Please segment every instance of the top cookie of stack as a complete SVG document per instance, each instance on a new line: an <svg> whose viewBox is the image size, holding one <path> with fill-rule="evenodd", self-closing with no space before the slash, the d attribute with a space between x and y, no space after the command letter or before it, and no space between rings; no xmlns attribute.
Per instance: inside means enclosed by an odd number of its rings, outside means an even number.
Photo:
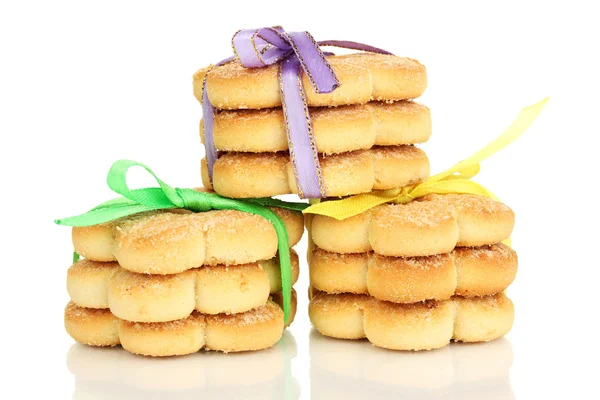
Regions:
<svg viewBox="0 0 600 400"><path fill-rule="evenodd" d="M319 180L328 197L349 195L404 186L422 181L429 176L429 162L425 153L412 145L426 142L431 134L431 119L428 107L409 100L420 96L427 86L426 68L416 60L384 54L356 53L342 56L328 56L327 60L339 82L339 87L330 93L316 93L310 79L303 71L300 78L306 94L304 111L314 138L311 146L318 152L321 175ZM194 76L194 95L202 103L204 84L208 100L217 110L214 117L213 134L214 144L221 154L214 165L211 182L206 161L202 161L202 176L204 185L212 188L221 195L234 198L265 197L291 193L297 193L304 197L297 184L297 172L290 161L290 140L282 106L278 64L259 68L245 68L236 60L223 65L201 69ZM203 138L203 120L199 130Z"/></svg>

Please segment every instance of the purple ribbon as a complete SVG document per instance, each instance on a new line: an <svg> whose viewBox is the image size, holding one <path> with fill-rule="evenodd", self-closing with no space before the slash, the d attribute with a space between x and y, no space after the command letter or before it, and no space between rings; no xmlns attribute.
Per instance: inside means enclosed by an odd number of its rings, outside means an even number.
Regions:
<svg viewBox="0 0 600 400"><path fill-rule="evenodd" d="M304 71L315 93L330 93L341 85L319 46L333 46L384 54L392 54L384 50L359 43L347 41L328 41L316 42L309 32L286 32L280 27L239 30L232 38L232 46L236 58L245 68L259 68L278 63L281 99L291 159L299 196L303 198L326 198L326 193L304 89L301 78L301 70ZM212 182L213 168L218 156L213 137L214 108L207 97L206 81L203 88L203 112L205 143L209 177ZM234 59L228 58L215 65L221 65Z"/></svg>

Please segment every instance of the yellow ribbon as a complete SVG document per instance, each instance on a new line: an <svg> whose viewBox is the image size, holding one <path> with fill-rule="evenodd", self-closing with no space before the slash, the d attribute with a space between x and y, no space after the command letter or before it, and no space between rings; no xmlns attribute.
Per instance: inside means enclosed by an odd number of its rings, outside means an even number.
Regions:
<svg viewBox="0 0 600 400"><path fill-rule="evenodd" d="M381 204L388 203L399 203L404 204L429 194L437 194L460 193L480 195L497 199L491 192L482 186L470 180L480 171L480 162L494 154L516 140L531 124L537 117L550 98L545 99L522 110L515 121L497 138L471 156L443 172L433 176L421 183L404 187L361 194L338 200L321 202L306 208L303 212L309 214L317 214L331 217L338 220L342 220L362 213Z"/></svg>

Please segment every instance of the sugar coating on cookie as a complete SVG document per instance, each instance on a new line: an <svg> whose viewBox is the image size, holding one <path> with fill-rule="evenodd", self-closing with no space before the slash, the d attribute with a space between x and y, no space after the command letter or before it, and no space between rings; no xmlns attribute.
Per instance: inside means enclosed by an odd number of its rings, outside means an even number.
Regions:
<svg viewBox="0 0 600 400"><path fill-rule="evenodd" d="M367 149L377 146L391 146L424 143L429 139L432 129L430 111L426 106L410 101L399 101L390 103L380 102L372 102L367 104L324 108L311 108L309 112L317 151L324 154L334 154ZM217 149L227 152L249 152L254 153L288 151L288 141L282 109L275 109L223 111L215 114L213 129L214 144ZM201 139L204 144L203 120L200 124Z"/></svg>
<svg viewBox="0 0 600 400"><path fill-rule="evenodd" d="M231 314L204 315L195 311L186 318L173 321L146 323L121 320L113 315L109 310L85 308L69 303L65 310L65 326L67 331L76 341L93 346L115 346L120 344L127 351L138 354L158 357L191 354L203 349L232 352L259 350L271 347L280 339L284 328L284 317L282 308L273 301L268 301L265 305L243 313ZM295 294L292 299L292 311L291 315L295 315L296 299Z"/></svg>
<svg viewBox="0 0 600 400"><path fill-rule="evenodd" d="M458 246L465 247L492 245L509 238L514 225L514 213L510 208L500 202L481 196L466 194L450 194L446 195L431 195L421 200L403 204L385 204L374 208L364 213L342 220L319 215L313 216L309 235L315 245L327 251L338 253L361 253L371 251L384 256L404 257L425 256L448 253Z"/></svg>
<svg viewBox="0 0 600 400"><path fill-rule="evenodd" d="M72 235L75 251L89 260L108 262L117 260L121 267L133 272L155 274L173 274L204 265L215 265L220 264L231 265L244 264L273 258L277 250L277 236L271 223L260 216L233 210L216 210L201 213L181 212L151 212L138 214L108 223L94 226L73 228ZM299 241L303 233L303 218L301 213L278 208L271 208L285 223L288 233L289 245L293 246Z"/></svg>
<svg viewBox="0 0 600 400"><path fill-rule="evenodd" d="M473 342L485 342L499 338L510 331L514 318L514 309L511 300L502 293L488 296L465 298L456 296L449 300L401 304L377 300L367 295L347 294L329 294L315 292L309 305L309 315L312 323L319 332L326 336L344 339L357 339L366 338L376 346L397 350L429 350L444 347L452 341Z"/></svg>
<svg viewBox="0 0 600 400"><path fill-rule="evenodd" d="M328 156L320 156L320 162L325 188L328 196L343 196L393 188L418 183L429 177L429 161L425 152L413 146L386 146ZM214 165L212 184L208 177L206 161L202 160L202 177L204 185L212 188L221 195L234 198L267 197L298 192L290 157L287 153L233 153L223 154Z"/></svg>
<svg viewBox="0 0 600 400"><path fill-rule="evenodd" d="M309 261L311 285L317 290L331 294L344 293L367 294L377 299L399 303L413 303L429 300L446 300L455 295L470 297L489 295L504 291L514 280L517 270L517 252L502 244L495 245L472 248L457 248L451 253L420 257L390 257L378 255L374 253L333 253L317 248L313 250Z"/></svg>
<svg viewBox="0 0 600 400"><path fill-rule="evenodd" d="M139 322L163 322L185 318L195 310L204 314L239 313L264 305L270 295L281 291L281 281L280 268L278 258L256 263L227 266L223 265L207 266L169 275L155 275L135 273L119 267L117 263L105 263L86 260L80 260L69 268L67 275L67 288L72 302L81 307L94 308L107 308L117 317L125 320ZM299 267L297 254L292 250L291 254L292 276L293 284L298 280Z"/></svg>
<svg viewBox="0 0 600 400"><path fill-rule="evenodd" d="M416 60L390 55L366 53L356 53L339 56L331 56L327 58L340 83L339 87L330 93L317 94L312 87L306 75L302 73L302 80L308 105L312 107L363 104L373 100L383 101L411 99L421 96L427 87L426 68ZM217 67L200 69L193 77L194 95L202 103L202 89L206 78L206 87L209 100L213 106L219 109L255 109L281 107L280 87L278 77L278 65L273 65L262 68L244 68L239 62L235 61Z"/></svg>

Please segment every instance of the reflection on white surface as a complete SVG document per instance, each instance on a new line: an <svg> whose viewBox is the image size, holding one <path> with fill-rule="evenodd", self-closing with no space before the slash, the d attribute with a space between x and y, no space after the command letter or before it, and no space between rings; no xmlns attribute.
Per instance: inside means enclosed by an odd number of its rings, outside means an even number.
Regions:
<svg viewBox="0 0 600 400"><path fill-rule="evenodd" d="M78 344L73 345L67 355L67 367L76 379L73 400L104 399L142 399L147 400L171 398L184 399L295 399L299 399L299 386L291 371L291 359L296 356L296 343L294 337L288 332L284 332L282 339L273 348L257 352L223 354L215 352L201 352L187 356L151 359L131 354L120 348L94 348Z"/></svg>
<svg viewBox="0 0 600 400"><path fill-rule="evenodd" d="M310 336L309 348L310 358L311 400L342 398L346 400L356 399L405 398L414 399L448 398L465 399L515 399L510 383L509 372L513 359L512 344L505 338L487 343L473 344L462 344L456 343L439 350L423 352L397 352L374 347L367 341L350 341L333 339L322 336L313 329Z"/></svg>

